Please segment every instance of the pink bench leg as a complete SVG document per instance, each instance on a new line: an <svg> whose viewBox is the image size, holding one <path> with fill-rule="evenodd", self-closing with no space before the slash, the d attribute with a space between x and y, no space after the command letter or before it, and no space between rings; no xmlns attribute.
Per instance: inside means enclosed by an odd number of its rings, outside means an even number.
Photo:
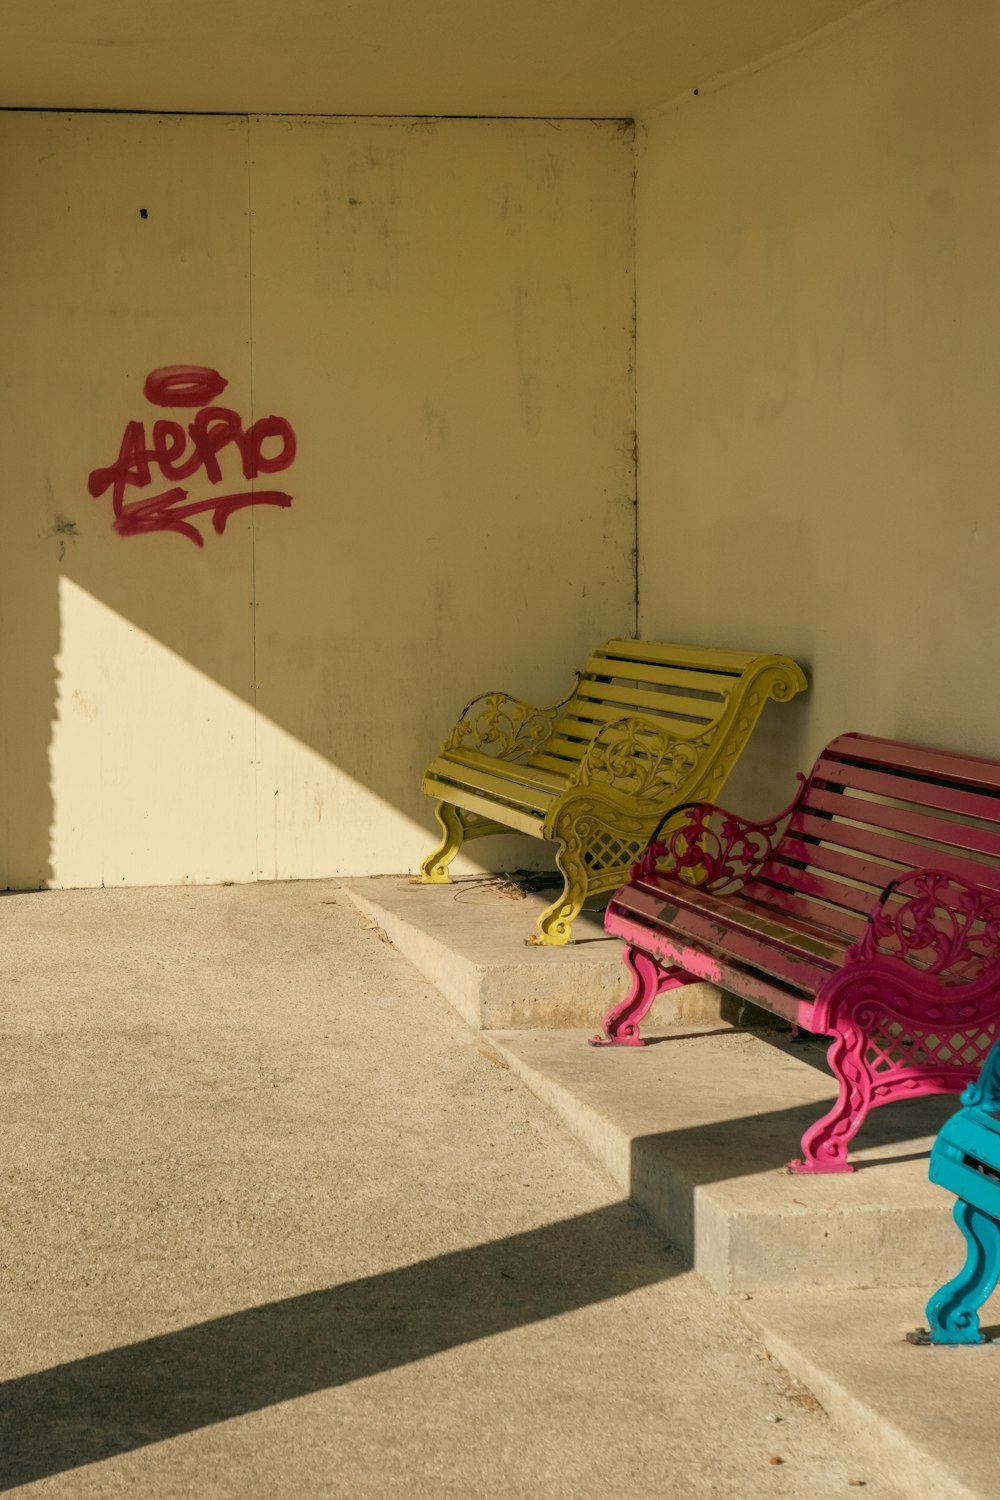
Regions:
<svg viewBox="0 0 1000 1500"><path fill-rule="evenodd" d="M872 1100L873 1082L865 1057L867 1034L851 1020L841 1023L828 1050L827 1058L839 1086L839 1097L831 1110L806 1131L801 1142L803 1156L787 1163L789 1171L803 1173L846 1173L855 1170L847 1159L848 1145L861 1126Z"/></svg>
<svg viewBox="0 0 1000 1500"><path fill-rule="evenodd" d="M692 977L672 967L666 969L654 958L639 948L627 944L623 951L623 960L633 976L633 983L629 995L605 1015L602 1024L604 1035L598 1035L590 1039L590 1046L641 1046L646 1045L640 1034L640 1024L659 994L690 982Z"/></svg>
<svg viewBox="0 0 1000 1500"><path fill-rule="evenodd" d="M924 995L891 973L883 974L873 964L858 978L843 970L836 982L839 993L830 996L824 1013L813 1012L832 1039L827 1056L840 1090L835 1105L803 1134L802 1157L787 1163L790 1171L802 1173L842 1173L854 1170L847 1159L848 1147L871 1109L901 1099L958 1091L974 1080L997 1033L997 998L993 993L965 1003L959 994L943 1005L939 994Z"/></svg>

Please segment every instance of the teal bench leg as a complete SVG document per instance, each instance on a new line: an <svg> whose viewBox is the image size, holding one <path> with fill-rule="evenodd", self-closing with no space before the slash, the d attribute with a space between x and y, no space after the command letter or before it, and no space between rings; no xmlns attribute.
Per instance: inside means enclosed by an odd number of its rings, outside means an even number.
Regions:
<svg viewBox="0 0 1000 1500"><path fill-rule="evenodd" d="M927 1305L926 1314L931 1344L976 1344L985 1342L979 1326L979 1309L995 1288L1000 1277L1000 1225L995 1218L960 1198L954 1206L954 1220L967 1240L967 1259L960 1273L934 1293Z"/></svg>
<svg viewBox="0 0 1000 1500"><path fill-rule="evenodd" d="M979 1325L979 1310L1000 1281L1000 1042L993 1044L978 1078L962 1094L962 1106L941 1128L930 1155L929 1179L957 1196L953 1216L966 1241L967 1253L963 1269L934 1293L925 1307L928 1327L908 1337L916 1344L973 1345L986 1342Z"/></svg>

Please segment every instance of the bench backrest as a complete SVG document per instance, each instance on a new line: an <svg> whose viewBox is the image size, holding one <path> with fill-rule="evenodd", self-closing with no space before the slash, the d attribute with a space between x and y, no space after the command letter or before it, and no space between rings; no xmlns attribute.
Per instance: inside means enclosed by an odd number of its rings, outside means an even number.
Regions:
<svg viewBox="0 0 1000 1500"><path fill-rule="evenodd" d="M1000 763L858 734L844 734L824 749L809 777L805 793L775 851L758 878L745 886L744 895L856 938L879 895L890 882L915 869L935 868L1000 893Z"/></svg>
<svg viewBox="0 0 1000 1500"><path fill-rule="evenodd" d="M599 646L586 665L579 683L550 736L530 758L530 764L567 775L584 756L593 738L610 722L637 715L652 721L667 735L693 741L714 735L752 669L782 662L800 679L787 695L805 686L800 670L786 659L755 653L616 639Z"/></svg>

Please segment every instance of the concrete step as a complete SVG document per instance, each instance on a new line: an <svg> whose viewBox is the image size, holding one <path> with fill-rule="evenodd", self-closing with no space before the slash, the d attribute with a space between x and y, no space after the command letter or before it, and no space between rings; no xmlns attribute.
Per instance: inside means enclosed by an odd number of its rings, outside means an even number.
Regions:
<svg viewBox="0 0 1000 1500"><path fill-rule="evenodd" d="M1000 1344L969 1347L917 1347L906 1342L905 1333L925 1323L924 1304L938 1282L909 1289L822 1290L762 1294L733 1304L770 1354L803 1383L878 1470L912 1500L995 1500L1000 1491L993 1428L1000 1399ZM996 1336L1000 1319L1000 1297L993 1297L984 1310L983 1328ZM963 1258L961 1236L954 1230L947 1273L957 1272Z"/></svg>
<svg viewBox="0 0 1000 1500"><path fill-rule="evenodd" d="M589 1048L586 1031L487 1032L484 1038L498 1055L591 1151L683 1257L724 1293L813 1287L846 1288L913 1285L932 1280L952 1264L955 1242L947 1195L927 1181L927 1158L936 1130L957 1105L954 1097L919 1099L873 1112L857 1140L855 1173L838 1176L797 1176L784 1171L784 1162L798 1154L799 1136L837 1096L819 1043L796 1043L787 1035L690 1024L650 1029L651 1044L643 1048Z"/></svg>
<svg viewBox="0 0 1000 1500"><path fill-rule="evenodd" d="M965 1246L951 1219L952 1198L927 1180L927 1156L938 1127L957 1105L955 1098L921 1099L873 1113L858 1139L853 1175L800 1177L785 1172L780 1163L797 1152L799 1134L836 1095L820 1044L730 1028L690 1025L651 1028L655 1044L642 1049L590 1049L586 1031L487 1032L483 1040L591 1151L676 1249L723 1293L760 1341L762 1358L774 1358L804 1386L845 1432L853 1448L910 1500L996 1500L999 1490L991 1432L1000 1390L1000 1346L963 1349L919 1348L905 1342L905 1333L923 1324L926 1299L963 1264ZM984 1330L1000 1335L999 1293L983 1309Z"/></svg>
<svg viewBox="0 0 1000 1500"><path fill-rule="evenodd" d="M874 1112L855 1145L856 1173L833 1177L798 1177L783 1171L804 1129L832 1103L837 1090L825 1065L825 1043L725 1023L742 1012L710 985L664 995L651 1013L647 1048L591 1049L585 1044L606 1009L626 991L618 944L605 938L596 913L580 922L577 942L561 950L524 945L547 896L505 900L496 886L471 881L440 887L412 885L404 876L342 881L358 906L477 1030L496 1061L520 1078L586 1146L673 1246L723 1294L761 1342L761 1357L772 1356L809 1389L866 1457L911 1500L995 1500L999 1493L991 1434L1000 1381L1000 1347L937 1349L909 1346L903 1335L923 1322L926 1299L961 1263L964 1248L951 1220L952 1199L927 1181L927 1158L934 1135L958 1102L953 1098L915 1100ZM1000 1296L984 1309L984 1325L1000 1321Z"/></svg>
<svg viewBox="0 0 1000 1500"><path fill-rule="evenodd" d="M629 976L621 960L621 942L604 934L601 915L607 898L590 903L574 925L574 940L564 947L533 946L526 941L535 930L536 917L552 902L553 890L524 895L510 882L472 877L446 885L421 885L405 875L343 879L340 883L364 912L474 1029L584 1027L596 1029L607 1010L627 993ZM720 992L712 985L696 985L664 998L662 1014L672 1019L717 1019L722 1012Z"/></svg>

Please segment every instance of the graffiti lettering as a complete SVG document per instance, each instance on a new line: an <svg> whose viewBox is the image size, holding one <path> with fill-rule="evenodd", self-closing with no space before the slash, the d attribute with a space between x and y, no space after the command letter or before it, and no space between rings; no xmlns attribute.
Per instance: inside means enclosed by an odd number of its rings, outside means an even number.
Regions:
<svg viewBox="0 0 1000 1500"><path fill-rule="evenodd" d="M228 448L234 451L245 481L287 469L296 457L296 438L290 423L284 417L263 416L245 430L240 415L231 408L211 404L228 384L218 372L203 366L170 366L151 372L144 385L144 395L153 405L201 407L187 427L172 419L155 420L148 440L144 421L128 422L114 464L91 471L87 486L94 499L111 490L115 531L124 536L171 530L203 546L203 535L187 518L210 511L215 532L222 534L228 517L237 510L260 504L286 508L292 504L292 496L277 489L244 489L189 502L188 491L175 484L202 473L210 485L221 484L223 476L219 458ZM149 497L126 501L127 489L145 489L153 482L153 470L175 486Z"/></svg>
<svg viewBox="0 0 1000 1500"><path fill-rule="evenodd" d="M209 404L218 398L228 383L218 372L207 367L191 366L169 366L151 372L144 383L144 395L150 403L167 407L200 406Z"/></svg>

